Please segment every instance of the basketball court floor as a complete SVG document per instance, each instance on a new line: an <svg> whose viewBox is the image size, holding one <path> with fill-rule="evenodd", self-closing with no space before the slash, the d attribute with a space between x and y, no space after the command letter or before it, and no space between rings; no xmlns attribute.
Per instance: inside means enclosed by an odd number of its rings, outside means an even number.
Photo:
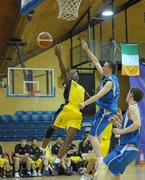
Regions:
<svg viewBox="0 0 145 180"><path fill-rule="evenodd" d="M122 176L121 180L144 180L145 178L145 167L138 167L130 166ZM45 177L27 178L28 180L30 179L31 180L31 179L36 180L48 180L46 179L53 180L59 180L57 179L62 180L78 180L82 177L81 176L75 175L71 176L65 176L49 177ZM7 180L15 180L20 178L7 178ZM26 179L26 178L21 178L21 180ZM109 180L109 178L107 179Z"/></svg>

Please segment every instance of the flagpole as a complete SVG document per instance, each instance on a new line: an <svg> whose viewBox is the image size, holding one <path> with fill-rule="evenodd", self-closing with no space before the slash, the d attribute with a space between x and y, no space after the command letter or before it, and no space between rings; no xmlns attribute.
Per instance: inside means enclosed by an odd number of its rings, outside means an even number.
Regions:
<svg viewBox="0 0 145 180"><path fill-rule="evenodd" d="M121 50L117 44L115 40L111 41L113 42L113 58L115 62L116 58L116 50L118 49L121 54Z"/></svg>

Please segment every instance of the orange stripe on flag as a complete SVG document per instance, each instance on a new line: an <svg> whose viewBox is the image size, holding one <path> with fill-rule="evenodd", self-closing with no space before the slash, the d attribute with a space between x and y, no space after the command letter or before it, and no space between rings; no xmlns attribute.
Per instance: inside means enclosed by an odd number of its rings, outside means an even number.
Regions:
<svg viewBox="0 0 145 180"><path fill-rule="evenodd" d="M139 66L130 66L122 65L122 73L121 74L125 76L139 76L140 74L140 70Z"/></svg>

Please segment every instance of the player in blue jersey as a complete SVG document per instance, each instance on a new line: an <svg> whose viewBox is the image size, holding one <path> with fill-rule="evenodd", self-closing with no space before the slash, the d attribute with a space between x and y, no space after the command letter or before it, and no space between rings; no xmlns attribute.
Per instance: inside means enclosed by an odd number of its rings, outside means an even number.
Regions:
<svg viewBox="0 0 145 180"><path fill-rule="evenodd" d="M126 101L128 104L128 109L124 115L121 127L115 128L113 128L113 133L116 135L121 135L120 140L120 145L114 150L107 155L104 160L104 171L99 171L98 169L97 177L96 175L95 179L103 180L106 180L107 175L108 175L107 171L109 171L111 175L113 180L120 180L120 174L122 174L125 170L127 166L135 160L138 154L138 147L140 135L140 130L141 124L139 108L137 103L143 98L143 91L137 88L132 88L129 92L127 96ZM119 125L120 120L116 115L113 122L111 119L111 122L116 125L114 126Z"/></svg>
<svg viewBox="0 0 145 180"><path fill-rule="evenodd" d="M88 47L86 42L82 40L82 46L101 75L102 77L101 79L100 88L97 94L91 97L91 98L84 102L79 105L80 109L82 109L86 106L92 103L96 102L96 103L99 107L100 108L96 115L96 118L92 126L88 139L91 143L96 154L98 161L98 167L101 167L101 164L103 164L103 158L100 144L98 138L98 137L110 123L108 120L110 118L118 111L118 101L120 93L118 78L116 74L117 68L117 64L112 61L106 61L103 66L103 68L100 64L99 61L94 55Z"/></svg>

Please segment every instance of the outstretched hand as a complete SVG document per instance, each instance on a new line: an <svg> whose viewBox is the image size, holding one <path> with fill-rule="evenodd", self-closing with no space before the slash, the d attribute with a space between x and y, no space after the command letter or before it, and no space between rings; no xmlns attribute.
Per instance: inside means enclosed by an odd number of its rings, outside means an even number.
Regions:
<svg viewBox="0 0 145 180"><path fill-rule="evenodd" d="M62 50L61 46L57 45L54 47L55 56L56 54L57 57L61 57L61 54Z"/></svg>
<svg viewBox="0 0 145 180"><path fill-rule="evenodd" d="M84 103L80 103L79 105L79 109L84 109L85 108L85 104Z"/></svg>
<svg viewBox="0 0 145 180"><path fill-rule="evenodd" d="M82 48L86 51L88 47L87 41L86 43L83 39L81 42L82 44Z"/></svg>
<svg viewBox="0 0 145 180"><path fill-rule="evenodd" d="M122 124L122 123L118 116L116 115L112 116L114 117L109 118L109 122L116 126L116 127L121 128Z"/></svg>
<svg viewBox="0 0 145 180"><path fill-rule="evenodd" d="M110 122L114 125L119 128L121 128L122 124L122 112L120 108L119 107L118 111L113 117L109 118L109 122Z"/></svg>

